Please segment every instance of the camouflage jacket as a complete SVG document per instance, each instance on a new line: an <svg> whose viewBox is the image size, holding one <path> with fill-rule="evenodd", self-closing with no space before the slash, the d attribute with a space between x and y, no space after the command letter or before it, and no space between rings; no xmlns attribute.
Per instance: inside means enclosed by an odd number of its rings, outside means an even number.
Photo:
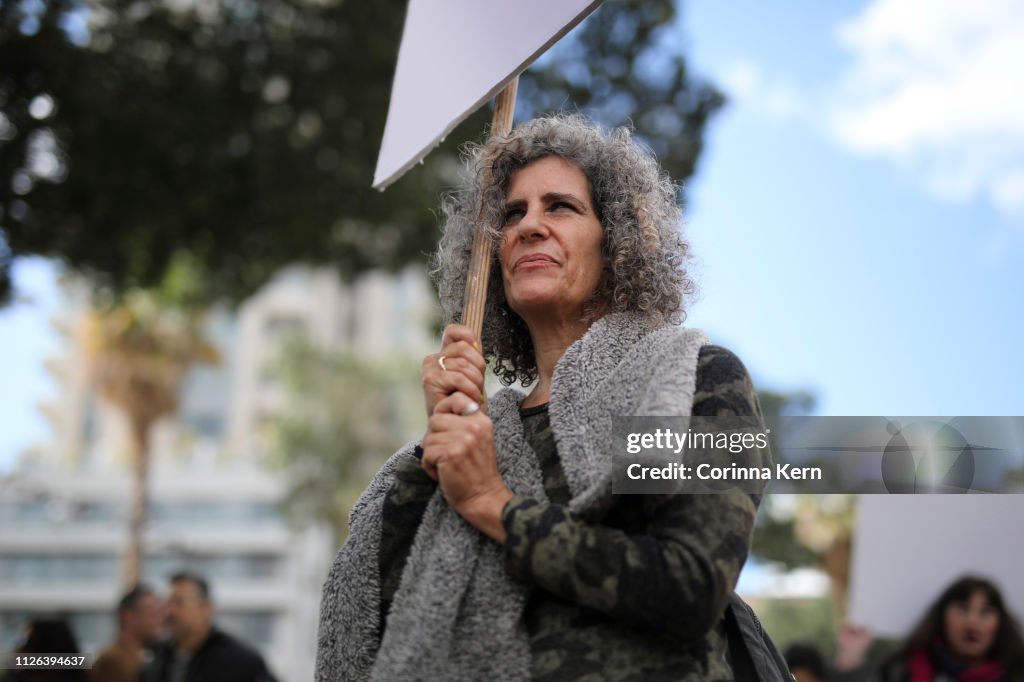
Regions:
<svg viewBox="0 0 1024 682"><path fill-rule="evenodd" d="M734 680L723 614L747 555L759 496L734 491L710 495L620 495L600 519L578 517L569 507L570 493L545 406L520 412L527 441L537 455L547 500L517 494L504 509L503 522L508 535L504 550L506 571L534 587L523 614L529 638L532 678L541 680ZM391 599L396 592L417 526L436 486L412 458L400 462L384 502L379 557L381 584L381 623L385 623ZM694 416L761 415L753 387L743 364L731 352L711 345L700 349L692 411ZM765 452L758 454L766 464L771 456Z"/></svg>

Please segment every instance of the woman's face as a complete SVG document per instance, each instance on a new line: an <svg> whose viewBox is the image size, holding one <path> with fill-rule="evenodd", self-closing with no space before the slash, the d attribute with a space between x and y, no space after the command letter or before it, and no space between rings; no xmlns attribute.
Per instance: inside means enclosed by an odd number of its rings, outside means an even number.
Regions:
<svg viewBox="0 0 1024 682"><path fill-rule="evenodd" d="M989 601L986 595L981 591L972 593L966 601L954 601L947 606L944 615L944 632L948 644L955 655L966 660L977 660L985 657L995 640L1000 624L999 612Z"/></svg>
<svg viewBox="0 0 1024 682"><path fill-rule="evenodd" d="M603 231L591 201L591 186L585 174L575 165L559 157L551 156L533 162L512 174L506 199L505 221L500 248L500 258L505 295L510 307L530 325L544 321L544 317L556 323L575 323L582 317L584 304L597 288L603 268L602 245Z"/></svg>

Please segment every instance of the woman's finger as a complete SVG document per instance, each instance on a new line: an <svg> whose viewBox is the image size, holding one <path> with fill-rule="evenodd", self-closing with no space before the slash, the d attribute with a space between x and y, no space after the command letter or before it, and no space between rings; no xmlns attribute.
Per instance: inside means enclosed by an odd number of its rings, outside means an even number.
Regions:
<svg viewBox="0 0 1024 682"><path fill-rule="evenodd" d="M446 358L446 363L451 359L456 358L460 358L470 365L474 367L482 373L486 370L486 362L481 352L469 342L463 340L459 340L451 343L443 344L441 354Z"/></svg>
<svg viewBox="0 0 1024 682"><path fill-rule="evenodd" d="M433 448L429 450L425 447L426 443L425 439L423 443L424 449L424 453L421 461L421 465L424 470L433 480L437 481L438 477L437 464L438 456Z"/></svg>
<svg viewBox="0 0 1024 682"><path fill-rule="evenodd" d="M421 464L427 474L435 480L439 480L439 473L438 468L444 458L460 451L460 444L463 440L462 436L450 430L443 429L429 431L427 435L421 442L423 453ZM451 414L445 417L451 419Z"/></svg>
<svg viewBox="0 0 1024 682"><path fill-rule="evenodd" d="M455 393L460 392L478 401L483 399L483 394L480 385L476 383L461 373L452 371L444 373L431 373L425 379L428 387L436 393L438 402ZM434 409L436 410L436 403Z"/></svg>
<svg viewBox="0 0 1024 682"><path fill-rule="evenodd" d="M425 357L421 367L421 374L424 390L434 395L433 403L458 389L470 395L477 394L483 395L483 374L463 360L456 358L446 358L440 354L434 354ZM441 362L444 357L444 368Z"/></svg>
<svg viewBox="0 0 1024 682"><path fill-rule="evenodd" d="M480 410L480 403L461 391L457 391L438 402L435 408L435 415L442 414L450 414L464 416L468 416Z"/></svg>
<svg viewBox="0 0 1024 682"><path fill-rule="evenodd" d="M445 330L441 352L425 356L421 366L421 375L426 411L428 418L434 414L438 402L455 392L461 392L471 397L473 401L483 405L486 401L484 377L486 365L475 336L467 327L460 325L449 325Z"/></svg>
<svg viewBox="0 0 1024 682"><path fill-rule="evenodd" d="M463 341L476 348L477 351L481 351L478 339L471 329L465 325L455 324L449 324L445 329L442 336L442 348L459 341Z"/></svg>
<svg viewBox="0 0 1024 682"><path fill-rule="evenodd" d="M426 473L437 482L439 479L438 465L447 446L446 440L448 440L444 434L440 434L432 430L428 430L427 435L422 439L421 444L423 451L423 455L421 459L421 464Z"/></svg>
<svg viewBox="0 0 1024 682"><path fill-rule="evenodd" d="M457 386L452 383L458 381L458 377L465 377L476 390L466 392L472 395L474 392L483 395L484 389L484 376L482 371L465 359L460 357L449 357L442 354L436 354L425 358L421 372L424 383L446 395L454 390L463 390L461 385Z"/></svg>
<svg viewBox="0 0 1024 682"><path fill-rule="evenodd" d="M484 383L484 372L486 368L481 356L471 349L468 349L477 356L479 363L462 355L442 353L437 355L433 367L428 368L432 374L435 369L441 373L449 373L454 372L463 374L473 382L482 387Z"/></svg>

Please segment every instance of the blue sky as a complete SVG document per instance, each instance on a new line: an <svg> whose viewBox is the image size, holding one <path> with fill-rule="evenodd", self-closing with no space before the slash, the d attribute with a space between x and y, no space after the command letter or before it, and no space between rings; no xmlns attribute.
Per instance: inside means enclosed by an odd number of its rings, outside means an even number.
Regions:
<svg viewBox="0 0 1024 682"><path fill-rule="evenodd" d="M821 414L1024 415L1024 360L1019 351L1024 333L1024 280L1017 265L1024 257L1024 184L1024 131L1002 108L1024 115L1020 94L1008 102L1003 84L1018 91L1024 52L1016 47L1015 60L989 70L984 48L1022 34L1024 12L999 1L986 9L940 1L933 9L947 21L918 21L911 0L879 0L857 3L769 3L698 0L685 4L679 36L695 72L709 78L730 96L730 106L712 123L699 171L689 187L688 227L703 289L689 319L742 357L761 386L781 389L808 388L818 395ZM987 15L967 38L957 34L965 20L957 11ZM977 94L971 68L983 72L993 86L973 101L964 94Z"/></svg>
<svg viewBox="0 0 1024 682"><path fill-rule="evenodd" d="M707 77L729 95L729 105L711 124L698 174L688 187L688 227L702 290L688 320L739 354L762 388L811 390L819 397L818 413L837 415L1024 415L1024 359L1020 352L1024 326L1024 280L1017 265L1024 260L1024 96L1017 77L1024 66L1024 6L1011 0L970 3L948 0L922 5L915 0L876 0L836 3L691 0L683 6L681 23L671 39L688 53L693 73ZM27 300L0 312L0 337L4 346L0 373L0 471L25 447L46 437L48 426L35 407L55 390L41 362L58 344L47 322L57 302L53 268L37 259L18 262L14 281Z"/></svg>
<svg viewBox="0 0 1024 682"><path fill-rule="evenodd" d="M43 441L50 432L49 424L37 408L40 402L54 398L54 383L42 363L47 354L56 353L59 347L59 338L50 324L50 316L57 310L58 294L53 266L38 257L15 261L13 275L17 291L17 299L12 305L0 309L0 342L4 351L0 355L0 473L8 468L17 454L25 447Z"/></svg>

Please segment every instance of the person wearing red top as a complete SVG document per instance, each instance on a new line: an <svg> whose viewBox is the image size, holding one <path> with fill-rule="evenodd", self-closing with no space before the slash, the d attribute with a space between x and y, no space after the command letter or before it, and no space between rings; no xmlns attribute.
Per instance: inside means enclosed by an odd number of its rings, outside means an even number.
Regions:
<svg viewBox="0 0 1024 682"><path fill-rule="evenodd" d="M1024 682L1024 642L1020 626L1006 607L1000 591L991 581L975 576L964 576L952 583L933 604L897 651L884 661L875 678L887 682ZM867 629L846 625L840 633L836 664L837 674L833 679L845 682L872 678L864 666L864 656L871 641L871 634Z"/></svg>

